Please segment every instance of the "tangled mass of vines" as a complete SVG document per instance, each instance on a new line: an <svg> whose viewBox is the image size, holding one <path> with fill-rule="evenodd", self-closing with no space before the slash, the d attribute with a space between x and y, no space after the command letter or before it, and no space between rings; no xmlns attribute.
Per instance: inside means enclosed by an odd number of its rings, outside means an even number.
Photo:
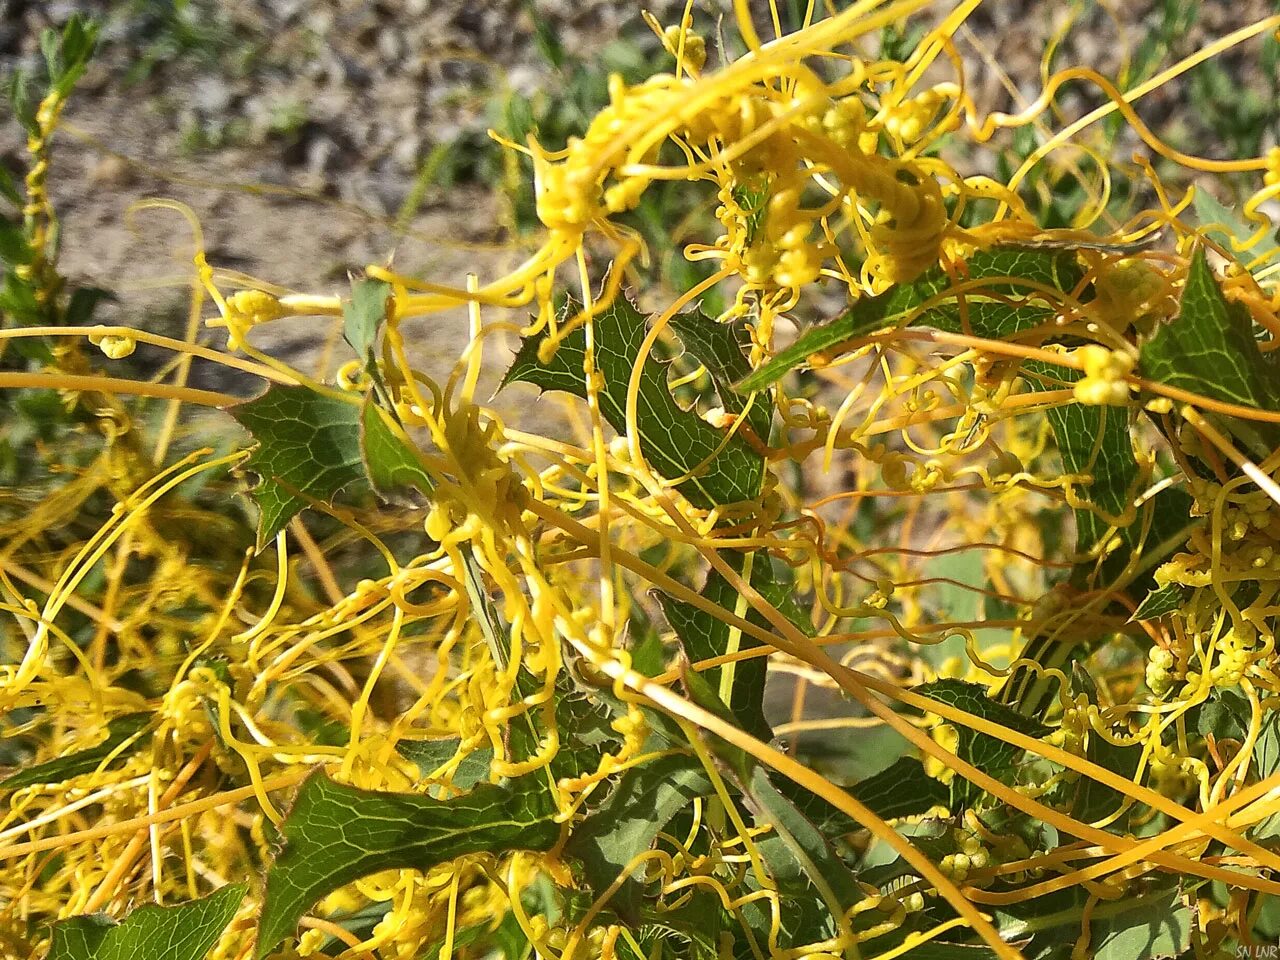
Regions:
<svg viewBox="0 0 1280 960"><path fill-rule="evenodd" d="M2 758L0 941L5 956L67 958L576 958L1222 957L1260 949L1280 935L1280 684L1274 648L1280 584L1280 237L1266 212L1280 196L1280 146L1253 157L1208 160L1176 151L1141 121L1142 98L1230 48L1277 42L1280 16L1235 31L1125 91L1084 67L1045 73L1041 96L1016 114L982 114L969 95L954 38L978 3L866 0L775 36L738 1L739 57L717 55L713 22L654 23L671 69L633 86L618 79L581 138L504 144L531 162L541 245L506 277L418 277L371 265L340 295L306 293L236 274L206 259L196 224L188 339L92 323L96 295L62 279L47 181L53 132L95 40L81 21L45 38L48 71L13 88L31 157L25 180L5 181L3 386L8 422L53 425L9 434L0 522ZM706 233L679 248L703 279L668 296L629 213L674 184L704 203ZM342 331L350 359L328 378L296 370L253 345L254 328L299 315ZM447 379L416 370L402 323L464 305L471 335ZM1019 167L979 174L952 166L1009 128L1036 134ZM260 396L245 401L187 385L194 363L260 377ZM928 26L899 58L857 56L860 40L906 22ZM1072 172L1088 193L1066 225L1048 222L1041 194ZM849 778L827 754L840 743L871 744L870 772ZM1064 84L1098 93L1101 106L1069 122L1055 107ZM1212 179L1245 184L1239 211L1206 201ZM174 358L135 376L122 373L140 343ZM1105 127L1141 149L1105 157L1091 138ZM544 433L508 424L541 393ZM494 397L478 390L486 369L507 371Z"/></svg>

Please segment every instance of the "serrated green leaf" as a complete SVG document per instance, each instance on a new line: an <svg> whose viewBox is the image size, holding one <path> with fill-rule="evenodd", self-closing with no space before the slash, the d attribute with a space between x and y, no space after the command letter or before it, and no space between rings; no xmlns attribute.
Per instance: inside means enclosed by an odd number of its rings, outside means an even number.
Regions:
<svg viewBox="0 0 1280 960"><path fill-rule="evenodd" d="M753 771L748 796L757 808L758 820L770 824L789 852L787 866L779 872L779 864L771 861L774 878L781 884L795 882L822 882L835 896L839 903L829 905L842 911L863 897L863 893L849 869L830 846L820 831L802 812L773 785L765 768L757 765Z"/></svg>
<svg viewBox="0 0 1280 960"><path fill-rule="evenodd" d="M115 750L145 729L152 718L151 713L139 712L117 717L108 722L106 739L96 745L21 770L0 782L0 790L9 790L37 784L54 784L97 770ZM139 738L127 747L112 761L110 767L121 763L142 744Z"/></svg>
<svg viewBox="0 0 1280 960"><path fill-rule="evenodd" d="M989 697L982 686L955 679L943 679L915 687L914 692L1034 738L1045 737L1051 730L1042 724ZM988 735L979 733L959 723L954 723L958 737L956 755L995 779L1003 781L1008 778L1022 752L1019 748ZM957 810L973 801L982 791L958 775L951 783L952 810Z"/></svg>
<svg viewBox="0 0 1280 960"><path fill-rule="evenodd" d="M684 960L718 960L719 932L724 926L724 911L717 897L708 891L695 889L687 901L671 909L642 909L642 920L636 936L637 941L646 952L643 956L635 954L624 939L618 939L617 946L628 951L619 955L634 960L646 960L654 955L654 947L661 940L669 951L672 938L683 943L675 955Z"/></svg>
<svg viewBox="0 0 1280 960"><path fill-rule="evenodd" d="M726 654L732 632L730 626L701 609L659 591L654 591L665 616L680 640L691 664ZM728 709L743 729L766 742L773 736L762 711L768 659L756 657L734 663ZM756 590L793 624L806 633L812 633L812 626L796 601L790 570L785 564L761 552L753 556L749 581ZM700 594L730 613L736 612L738 594L719 572L712 570ZM713 689L720 690L726 666L699 672ZM723 554L737 572L741 573L746 562L745 554L727 552ZM769 630L769 623L753 608L747 607L746 620ZM760 647L760 642L744 634L739 636L738 649L745 650Z"/></svg>
<svg viewBox="0 0 1280 960"><path fill-rule="evenodd" d="M667 386L667 365L650 356L642 366L637 421L641 451L658 474L670 481L695 473L676 487L697 507L707 508L754 499L760 492L764 475L764 459L740 433L725 442L725 430L713 426L695 412L679 407ZM631 303L621 296L594 318L597 369L604 379L599 401L604 418L616 431L625 432L627 387L646 333L646 323ZM502 383L528 382L546 391L563 391L585 398L585 328L571 332L560 344L549 364L539 364L537 354L545 336L529 337L522 344Z"/></svg>
<svg viewBox="0 0 1280 960"><path fill-rule="evenodd" d="M1160 326L1140 349L1140 365L1144 376L1150 380L1234 404L1269 410L1280 410L1280 368L1273 354L1260 353L1249 314L1242 305L1228 301L1223 295L1201 246L1193 254L1177 318Z"/></svg>
<svg viewBox="0 0 1280 960"><path fill-rule="evenodd" d="M1133 622L1157 619L1175 611L1181 607L1187 596L1187 589L1177 584L1167 584L1163 587L1149 591L1146 597L1139 605L1130 619Z"/></svg>
<svg viewBox="0 0 1280 960"><path fill-rule="evenodd" d="M483 784L464 796L442 801L419 795L368 791L335 783L322 775L305 780L281 829L285 845L269 868L256 955L261 960L295 929L304 912L325 895L350 882L377 871L389 869L426 869L467 854L485 852L498 854L513 850L549 850L559 838L555 804L545 784L530 776L503 785Z"/></svg>
<svg viewBox="0 0 1280 960"><path fill-rule="evenodd" d="M461 745L461 737L427 740L399 740L396 745L397 752L415 764L423 777L427 777L456 756ZM450 782L455 787L463 791L469 790L482 780L487 780L493 756L492 747L483 747L475 750L465 756L454 769Z"/></svg>
<svg viewBox="0 0 1280 960"><path fill-rule="evenodd" d="M605 753L617 751L621 741L611 724L615 715L613 705L609 700L593 691L585 693L563 683L557 683L555 699L555 715L557 728L561 731L573 731L571 736L562 736L559 750L550 765L551 774L555 779L580 777L595 771ZM539 716L535 721L535 727L541 736L545 736ZM531 755L535 748L530 744L528 751Z"/></svg>
<svg viewBox="0 0 1280 960"><path fill-rule="evenodd" d="M1280 247L1280 231L1274 239L1263 239L1255 246L1246 251L1236 251L1236 242L1245 243L1256 233L1256 229L1235 211L1223 205L1204 189L1197 189L1192 203L1200 224L1200 228L1208 236L1216 238L1223 246L1237 257L1243 256L1249 260L1272 257Z"/></svg>
<svg viewBox="0 0 1280 960"><path fill-rule="evenodd" d="M319 393L307 387L273 384L262 396L227 408L229 413L251 433L259 445L245 465L261 477L261 484L251 492L260 509L258 549L268 544L290 519L307 506L310 498L329 503L338 492L365 478L360 446L360 407Z"/></svg>
<svg viewBox="0 0 1280 960"><path fill-rule="evenodd" d="M394 498L397 492L408 489L429 495L434 488L434 482L404 437L372 400L366 400L361 413L360 445L363 464L373 489L385 499Z"/></svg>
<svg viewBox="0 0 1280 960"><path fill-rule="evenodd" d="M898 284L882 294L859 299L844 315L811 329L738 384L738 390L745 393L763 390L815 354L828 351L854 338L904 323L995 338L1007 337L1042 324L1053 314L1053 309L1041 301L1016 304L1028 296L1027 280L1061 290L1072 290L1083 276L1073 254L1067 251L997 248L976 253L964 264L959 280L992 279L998 281L963 294L963 303L955 296L922 310L922 305L957 284L942 266L933 267L911 283ZM994 301L992 294L1005 299ZM1021 283L1001 278L1017 278Z"/></svg>
<svg viewBox="0 0 1280 960"><path fill-rule="evenodd" d="M745 414L748 425L761 444L768 443L772 411L772 401L764 395L744 399L732 386L752 372L745 352L751 347L749 334L742 322L720 323L707 317L699 311L672 316L670 324L685 346L686 351L698 359L706 369L726 411L736 414Z"/></svg>
<svg viewBox="0 0 1280 960"><path fill-rule="evenodd" d="M47 960L204 960L236 913L247 890L246 884L230 884L204 898L167 907L149 905L136 908L119 925L106 918L89 916L72 918L54 925L52 944Z"/></svg>
<svg viewBox="0 0 1280 960"><path fill-rule="evenodd" d="M617 880L626 865L638 854L651 848L658 834L676 814L687 808L695 798L711 794L712 786L702 765L694 758L681 754L667 754L626 771L601 804L573 830L566 845L566 853L579 861L586 884L598 896ZM627 880L609 901L609 907L620 917L632 925L639 921L640 887L633 878Z"/></svg>
<svg viewBox="0 0 1280 960"><path fill-rule="evenodd" d="M352 283L352 299L343 302L344 338L362 361L372 357L378 331L387 318L387 308L392 289L390 284L382 280L364 279Z"/></svg>

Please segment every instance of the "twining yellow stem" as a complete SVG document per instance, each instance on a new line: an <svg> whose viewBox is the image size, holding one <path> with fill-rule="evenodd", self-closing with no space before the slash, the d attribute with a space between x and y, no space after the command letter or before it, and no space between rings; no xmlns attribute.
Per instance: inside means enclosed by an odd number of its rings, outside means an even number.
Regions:
<svg viewBox="0 0 1280 960"><path fill-rule="evenodd" d="M111 336L121 337L187 354L191 356L217 363L279 383L290 384L295 382L272 368L200 345L127 326L111 325L98 325L79 327L30 327L0 330L0 340L25 338Z"/></svg>
<svg viewBox="0 0 1280 960"><path fill-rule="evenodd" d="M980 937L1004 960L1021 960L1021 953L1003 941L993 926L934 864L895 830L854 797L796 761L673 692L624 667L609 651L599 650L570 636L570 641L581 653L606 674L647 698L666 712L696 724L746 752L775 770L826 800L870 830L873 835L900 855L927 879Z"/></svg>
<svg viewBox="0 0 1280 960"><path fill-rule="evenodd" d="M83 906L82 913L92 913L102 908L110 899L121 881L132 867L136 858L148 841L149 834L159 825L154 822L140 829L116 859L107 875ZM166 807L179 796L190 780L205 762L212 750L213 740L208 740L179 772L163 795L158 800L152 815Z"/></svg>
<svg viewBox="0 0 1280 960"><path fill-rule="evenodd" d="M1114 99L1064 127L1060 131L1031 153L1008 182L1009 189L1016 189L1033 167L1061 145L1069 142L1080 131L1137 100L1227 49L1244 41L1280 27L1280 15L1251 24L1203 47L1177 63L1121 95L1117 91ZM1250 165L1239 169L1260 169L1266 164L1255 161L1242 161ZM1200 159L1182 156L1195 168L1201 168ZM1006 214L1006 208L1002 205L996 212L995 219L999 220ZM1127 110L1126 116L1136 118L1132 110Z"/></svg>
<svg viewBox="0 0 1280 960"><path fill-rule="evenodd" d="M873 691L993 737L1072 769L1184 822L1196 815L1190 810L1151 789L1121 777L1108 769L1017 731L851 669L838 662L796 628L743 579L707 544L699 549L712 566L783 636L774 636L772 645L823 670L847 692L916 746L1005 803L1073 835L1112 849L1127 850L1133 842L1093 828L1018 793L940 746L934 740L869 693ZM1189 860L1158 854L1152 858L1163 866L1204 876L1222 872L1234 883L1280 892L1280 883L1249 880ZM1280 865L1280 857L1219 824L1208 824L1207 833L1241 852L1254 856L1260 863ZM688 523L667 499L662 502L675 523L689 531ZM715 615L727 621L722 609Z"/></svg>
<svg viewBox="0 0 1280 960"><path fill-rule="evenodd" d="M210 810L238 804L254 796L258 787L250 785L195 800L143 816L60 835L52 836L0 848L0 859L8 859L96 840L113 835L132 832L156 824L162 824L182 820ZM277 791L297 784L311 772L310 767L299 767L262 780L261 790Z"/></svg>
<svg viewBox="0 0 1280 960"><path fill-rule="evenodd" d="M201 406L223 408L240 402L241 398L231 395L193 388L91 375L76 375L53 372L41 373L0 371L0 388L28 388L132 395L177 400Z"/></svg>

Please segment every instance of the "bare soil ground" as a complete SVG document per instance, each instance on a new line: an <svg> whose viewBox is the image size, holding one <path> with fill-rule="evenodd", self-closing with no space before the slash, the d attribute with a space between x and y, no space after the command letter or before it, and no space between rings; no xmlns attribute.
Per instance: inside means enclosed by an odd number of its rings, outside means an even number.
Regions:
<svg viewBox="0 0 1280 960"><path fill-rule="evenodd" d="M537 27L559 38L569 58L591 58L619 38L652 50L656 41L638 20L641 4L608 0L379 0L224 0L54 0L47 2L0 1L0 72L36 62L40 27L59 24L77 10L104 18L103 47L68 109L51 180L65 227L64 269L72 278L120 292L117 316L167 330L183 324L191 248L190 228L171 211L129 211L137 201L163 196L187 204L199 219L210 263L303 291L340 291L350 270L393 258L397 270L460 285L468 272L493 278L525 253L503 226L503 205L492 189L477 183L424 191L413 215L394 227L434 146L482 134L491 123L494 97L506 90L555 92L557 76L538 46ZM1039 50L1077 5L1056 0L987 0L958 39L972 90L982 106L1007 110L1039 93ZM1160 3L1097 5L1068 35L1067 59L1113 75L1142 34L1159 23ZM1196 30L1174 39L1169 55L1181 55L1270 11L1270 0L1204 3ZM416 357L432 375L445 372L465 340L466 317L455 311L419 323L412 338ZM307 322L275 324L261 331L263 345L306 367L321 363L330 329ZM1160 120L1177 114L1181 93L1173 86L1144 100L1144 115ZM696 0L695 17L710 35L730 8L726 0ZM0 160L16 161L22 148L13 123L0 130ZM668 23L683 4L665 0L645 5ZM1067 114L1084 94L1068 93L1063 102ZM1242 84L1254 68L1240 55Z"/></svg>

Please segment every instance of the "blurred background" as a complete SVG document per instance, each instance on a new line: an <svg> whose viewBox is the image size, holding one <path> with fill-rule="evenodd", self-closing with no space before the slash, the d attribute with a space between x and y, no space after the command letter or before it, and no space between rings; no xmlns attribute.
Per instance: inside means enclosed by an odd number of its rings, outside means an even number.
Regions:
<svg viewBox="0 0 1280 960"><path fill-rule="evenodd" d="M349 271L390 260L403 273L459 285L472 270L484 281L521 259L538 241L529 163L487 136L490 128L520 143L532 131L550 149L579 133L604 102L610 72L635 82L672 64L640 14L646 7L664 24L677 22L683 2L611 0L221 0L0 0L0 75L37 67L39 31L83 12L103 22L101 46L66 110L49 179L64 229L63 271L77 284L106 288L121 297L95 315L98 322L137 322L170 333L185 326L191 248L189 227L170 211L128 212L139 198L177 198L196 211L211 264L307 292L341 292ZM1128 89L1214 39L1280 8L1273 0L1116 2L1093 0L986 0L956 37L968 88L982 110L1015 110L1035 99L1042 85L1041 50L1054 43L1051 66L1088 65ZM1280 142L1280 43L1250 41L1142 99L1139 112L1170 144L1213 157L1254 156ZM1046 226L1070 226L1087 197L1081 180L1098 180L1097 166L1073 149L1042 163L1023 191ZM651 190L631 222L650 238L674 229L681 241L709 238L715 197L700 187L678 184ZM972 158L957 141L941 145L961 172L1006 176L1059 123L1047 113L1041 125L999 135L1000 150ZM260 345L291 361L320 369L328 330L309 320L279 322L257 331ZM463 316L429 317L411 337L428 372L447 371L466 335ZM695 27L708 38L709 67L742 54L727 0L694 0ZM642 280L653 296L688 288L704 268L684 263L676 245L653 261ZM907 23L863 39L860 53L903 55L945 4ZM1095 125L1087 141L1118 164L1142 145L1119 122ZM1058 97L1057 116L1071 119L1104 100L1095 86L1077 81ZM0 128L0 163L21 170L22 139L16 122ZM1122 190L1111 198L1111 222L1152 199ZM779 0L782 27L792 30L804 16L801 0ZM236 390L239 385L201 380L226 375L197 366L194 384ZM1175 189L1188 181L1185 173L1160 167ZM769 24L768 4L756 2L758 25Z"/></svg>

